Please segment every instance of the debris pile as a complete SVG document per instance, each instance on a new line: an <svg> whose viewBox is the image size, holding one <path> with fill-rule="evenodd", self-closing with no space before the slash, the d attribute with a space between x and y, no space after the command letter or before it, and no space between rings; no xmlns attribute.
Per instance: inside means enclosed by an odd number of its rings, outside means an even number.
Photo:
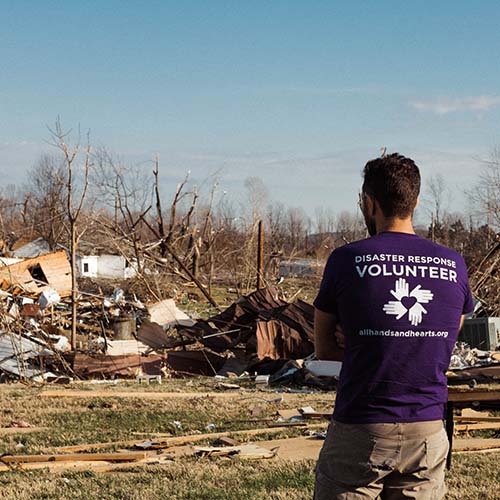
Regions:
<svg viewBox="0 0 500 500"><path fill-rule="evenodd" d="M471 289L474 295L480 302L480 306L476 312L481 316L491 316L496 317L500 316L500 242L497 241L486 254L473 264L469 270Z"/></svg>
<svg viewBox="0 0 500 500"><path fill-rule="evenodd" d="M265 380L265 385L276 383L294 384L317 378L309 374L301 360L313 353L313 306L300 300L289 303L280 298L276 289L262 289L239 299L224 311L207 320L194 321L177 307L173 298L145 305L136 297L129 299L119 287L108 297L80 292L78 296L76 350L70 352L71 324L71 269L65 250L23 259L4 259L0 264L0 307L2 314L0 322L0 371L8 377L34 381L62 380L60 376L84 378L146 377L150 377L195 374L223 377L247 377L251 374L270 375ZM313 385L322 386L317 380Z"/></svg>
<svg viewBox="0 0 500 500"><path fill-rule="evenodd" d="M206 320L201 320L191 327L182 328L181 335L188 339L186 343L200 342L206 347L218 352L223 352L229 349L240 349L247 353L256 353L259 359L303 359L314 352L313 333L314 311L313 306L301 300L289 303L281 299L278 292L271 288L265 288L240 298L233 304L221 313Z"/></svg>
<svg viewBox="0 0 500 500"><path fill-rule="evenodd" d="M113 379L119 377L135 378L139 381L162 383L160 377L201 375L218 377L222 385L224 379L253 380L261 389L276 386L311 387L323 390L335 388L342 363L314 360L314 307L299 299L292 302L286 302L275 288L264 288L239 298L224 310L209 318L195 321L177 307L173 298L146 305L133 294L129 297L118 287L109 295L78 292L75 349L70 349L71 327L71 269L66 252L60 250L32 257L0 260L0 372L3 377L35 381L66 381L70 378ZM500 352L473 349L459 342L453 353L448 374L451 383L494 381L500 379ZM490 287L496 284L497 260L500 264L500 245L496 246L475 269L475 285L484 308ZM237 384L226 384L224 388L238 388Z"/></svg>
<svg viewBox="0 0 500 500"><path fill-rule="evenodd" d="M473 386L478 383L488 383L500 381L500 351L486 351L470 347L466 342L457 342L453 350L448 373L448 379L450 384L460 384L467 383Z"/></svg>

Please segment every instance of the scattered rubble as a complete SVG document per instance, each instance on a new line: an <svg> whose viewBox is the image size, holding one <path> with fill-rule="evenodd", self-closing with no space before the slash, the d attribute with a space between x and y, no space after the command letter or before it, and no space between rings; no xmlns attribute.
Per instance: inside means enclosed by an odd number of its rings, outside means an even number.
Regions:
<svg viewBox="0 0 500 500"><path fill-rule="evenodd" d="M478 383L491 383L500 381L500 351L484 351L476 348L472 348L467 344L463 342L457 342L452 353L450 365L447 375L449 384L462 384L466 383L473 387Z"/></svg>
<svg viewBox="0 0 500 500"><path fill-rule="evenodd" d="M469 273L471 289L475 297L479 299L480 303L476 312L481 316L489 316L496 317L500 316L500 242L497 240L487 253L470 266Z"/></svg>
<svg viewBox="0 0 500 500"><path fill-rule="evenodd" d="M239 389L242 383L250 382L262 390L273 390L277 387L289 387L289 391L330 390L335 389L342 363L314 359L313 329L314 309L312 305L299 299L288 303L275 288L264 288L239 298L226 309L207 319L194 320L178 308L173 298L145 304L133 294L130 298L120 287L107 295L80 291L78 295L76 351L70 352L71 310L71 269L66 252L62 250L36 255L38 246L26 249L29 258L3 259L0 268L0 377L42 382L53 381L63 382L76 378L104 379L129 378L142 382L158 381L162 378L199 375L212 376L218 379L218 390ZM464 343L458 343L452 355L448 376L451 384L491 382L500 380L500 352L472 349ZM483 278L475 280L476 288L494 275L493 268L499 253L494 249L474 271L476 278L481 271ZM484 295L479 294L484 305Z"/></svg>

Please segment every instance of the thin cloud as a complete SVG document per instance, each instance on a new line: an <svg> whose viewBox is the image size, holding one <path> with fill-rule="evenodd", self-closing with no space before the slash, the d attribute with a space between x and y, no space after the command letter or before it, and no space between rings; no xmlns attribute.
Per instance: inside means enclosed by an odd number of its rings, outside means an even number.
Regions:
<svg viewBox="0 0 500 500"><path fill-rule="evenodd" d="M419 111L431 112L440 115L457 112L473 111L482 112L487 111L496 107L500 106L500 96L482 95L484 96L475 96L459 98L455 98L443 97L432 100L416 101L410 103L413 108Z"/></svg>

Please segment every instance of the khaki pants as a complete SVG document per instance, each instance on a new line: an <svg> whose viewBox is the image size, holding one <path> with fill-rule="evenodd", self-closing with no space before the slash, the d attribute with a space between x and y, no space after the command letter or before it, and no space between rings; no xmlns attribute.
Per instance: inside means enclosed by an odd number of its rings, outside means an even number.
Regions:
<svg viewBox="0 0 500 500"><path fill-rule="evenodd" d="M346 424L332 421L316 467L316 479L314 500L340 500L375 499L379 497L384 500L409 499L427 500L442 499L446 492L444 480L444 471L449 444L444 426L442 421L406 423L360 424Z"/></svg>

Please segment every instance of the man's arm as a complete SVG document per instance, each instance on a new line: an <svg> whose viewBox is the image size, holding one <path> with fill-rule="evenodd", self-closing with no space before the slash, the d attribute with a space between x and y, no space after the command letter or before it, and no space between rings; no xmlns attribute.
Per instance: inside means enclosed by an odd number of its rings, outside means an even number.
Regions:
<svg viewBox="0 0 500 500"><path fill-rule="evenodd" d="M465 315L462 315L461 317L458 331L460 332L462 328L464 323Z"/></svg>
<svg viewBox="0 0 500 500"><path fill-rule="evenodd" d="M315 308L314 323L315 354L317 359L324 360L343 361L344 350L343 347L343 335L335 315L330 313L325 312Z"/></svg>

